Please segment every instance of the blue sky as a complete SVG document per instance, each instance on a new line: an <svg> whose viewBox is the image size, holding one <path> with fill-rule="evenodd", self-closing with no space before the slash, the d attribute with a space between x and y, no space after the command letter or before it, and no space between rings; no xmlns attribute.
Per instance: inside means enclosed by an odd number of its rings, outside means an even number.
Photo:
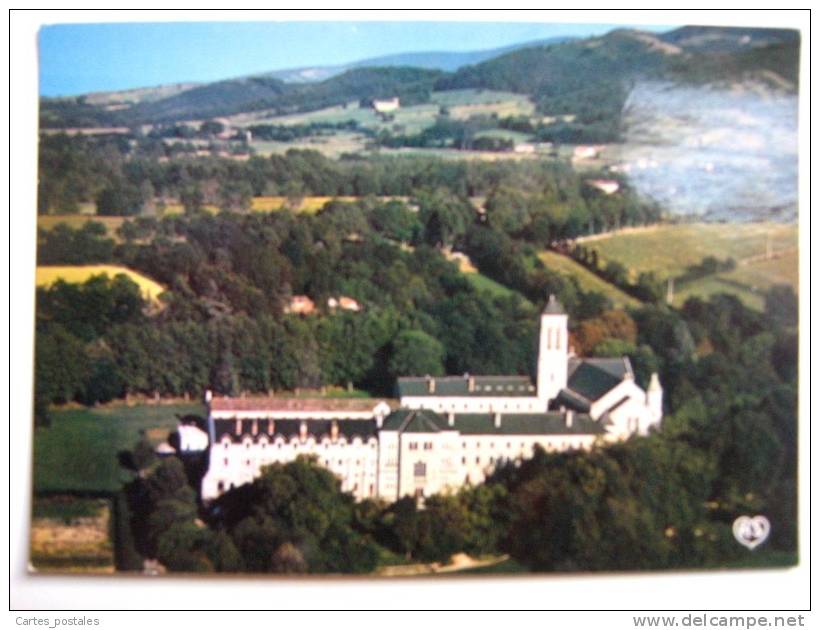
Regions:
<svg viewBox="0 0 820 630"><path fill-rule="evenodd" d="M612 29L612 25L579 24L457 22L181 22L162 23L57 24L43 27L39 33L40 89L44 96L69 95L191 81L204 82L294 67L341 64L392 53L425 51L465 51L490 49L517 43L557 36L587 36L600 34ZM665 30L670 27L641 27L645 30Z"/></svg>

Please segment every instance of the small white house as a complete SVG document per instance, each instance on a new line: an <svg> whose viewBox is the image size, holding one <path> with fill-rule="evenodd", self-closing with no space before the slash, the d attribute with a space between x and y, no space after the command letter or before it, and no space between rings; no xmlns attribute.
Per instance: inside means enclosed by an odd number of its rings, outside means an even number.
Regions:
<svg viewBox="0 0 820 630"><path fill-rule="evenodd" d="M594 188L602 192L606 195L610 195L615 193L619 190L620 186L619 182L615 180L605 179L593 179L586 182L590 187Z"/></svg>
<svg viewBox="0 0 820 630"><path fill-rule="evenodd" d="M373 99L372 106L375 112L380 113L389 113L398 110L400 106L400 102L398 97L394 97L389 99Z"/></svg>

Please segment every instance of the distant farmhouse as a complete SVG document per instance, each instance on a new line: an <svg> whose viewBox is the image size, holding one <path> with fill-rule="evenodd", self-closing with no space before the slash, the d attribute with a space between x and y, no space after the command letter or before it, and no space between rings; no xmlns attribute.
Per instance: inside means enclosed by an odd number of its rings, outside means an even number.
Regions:
<svg viewBox="0 0 820 630"><path fill-rule="evenodd" d="M372 107L375 112L384 114L393 112L399 109L400 105L399 97L394 97L389 99L374 99L372 102Z"/></svg>
<svg viewBox="0 0 820 630"><path fill-rule="evenodd" d="M413 376L398 379L399 408L394 409L384 400L340 399L229 398L205 396L209 409L206 427L181 426L180 453L207 453L208 467L200 492L206 502L237 486L251 482L266 464L291 461L301 455L311 455L340 478L342 489L359 499L376 498L392 501L404 496L423 497L483 481L499 464L532 456L536 444L548 451L590 448L595 444L622 440L634 434L644 435L661 422L663 391L655 373L646 391L638 387L628 358L576 358L568 347L568 317L555 297L551 295L541 316L536 382L528 376Z"/></svg>

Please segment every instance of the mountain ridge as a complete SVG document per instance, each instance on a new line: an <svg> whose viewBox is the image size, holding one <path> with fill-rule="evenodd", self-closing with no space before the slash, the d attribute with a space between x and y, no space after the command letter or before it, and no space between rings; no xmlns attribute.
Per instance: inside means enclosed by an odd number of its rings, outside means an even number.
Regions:
<svg viewBox="0 0 820 630"><path fill-rule="evenodd" d="M358 66L318 81L289 83L268 73L203 84L155 99L146 98L134 104L100 105L99 98L41 99L41 125L45 127L94 126L127 126L196 120L266 109L277 115L320 109L357 100L363 103L376 98L398 96L405 105L427 102L433 90L470 89L502 90L528 95L543 115L574 114L577 120L548 139L563 141L578 136L580 127L592 128L596 137L617 140L620 113L632 82L640 78L664 78L687 84L752 77L779 89L794 89L797 81L797 32L783 30L688 26L660 34L632 29L616 29L604 35L582 39L553 38L511 49L491 49L480 54L501 53L478 63L465 65L452 72L436 69L401 66ZM391 58L398 62L417 53L358 61L362 64Z"/></svg>

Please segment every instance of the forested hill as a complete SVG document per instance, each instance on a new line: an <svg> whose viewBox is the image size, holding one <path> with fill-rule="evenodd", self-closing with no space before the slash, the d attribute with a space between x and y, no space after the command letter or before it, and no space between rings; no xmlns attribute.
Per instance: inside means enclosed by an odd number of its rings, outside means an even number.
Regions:
<svg viewBox="0 0 820 630"><path fill-rule="evenodd" d="M649 78L695 83L753 80L781 89L795 91L797 83L799 36L795 31L768 29L739 29L708 27L686 27L660 35L634 30L619 29L600 37L522 48L453 72L411 67L361 67L314 83L286 83L270 75L229 80L198 86L166 97L117 109L94 106L84 97L41 100L41 125L47 127L100 126L127 126L201 119L266 109L275 114L309 111L359 100L398 96L404 106L427 102L433 90L479 88L511 91L531 96L541 114L574 114L574 127L599 128L593 135L616 140L621 109L633 81Z"/></svg>
<svg viewBox="0 0 820 630"><path fill-rule="evenodd" d="M584 135L616 140L622 108L632 83L640 79L657 79L688 83L738 81L753 79L781 89L796 90L800 37L793 31L766 29L733 29L702 27L685 27L660 36L635 30L617 30L601 37L517 50L480 64L463 68L438 80L435 89L480 88L511 91L530 94L541 113L548 115L572 114L576 120L566 124L565 137L575 137L583 130Z"/></svg>
<svg viewBox="0 0 820 630"><path fill-rule="evenodd" d="M314 110L355 100L363 101L398 96L403 104L411 105L429 100L435 81L442 75L442 71L403 67L385 68L361 68L352 70L318 83L300 84L287 83L271 77L254 77L229 80L203 85L156 101L139 103L127 109L112 111L86 103L82 96L75 99L44 99L41 103L41 125L45 127L100 126L126 126L203 119L265 109L280 114Z"/></svg>

